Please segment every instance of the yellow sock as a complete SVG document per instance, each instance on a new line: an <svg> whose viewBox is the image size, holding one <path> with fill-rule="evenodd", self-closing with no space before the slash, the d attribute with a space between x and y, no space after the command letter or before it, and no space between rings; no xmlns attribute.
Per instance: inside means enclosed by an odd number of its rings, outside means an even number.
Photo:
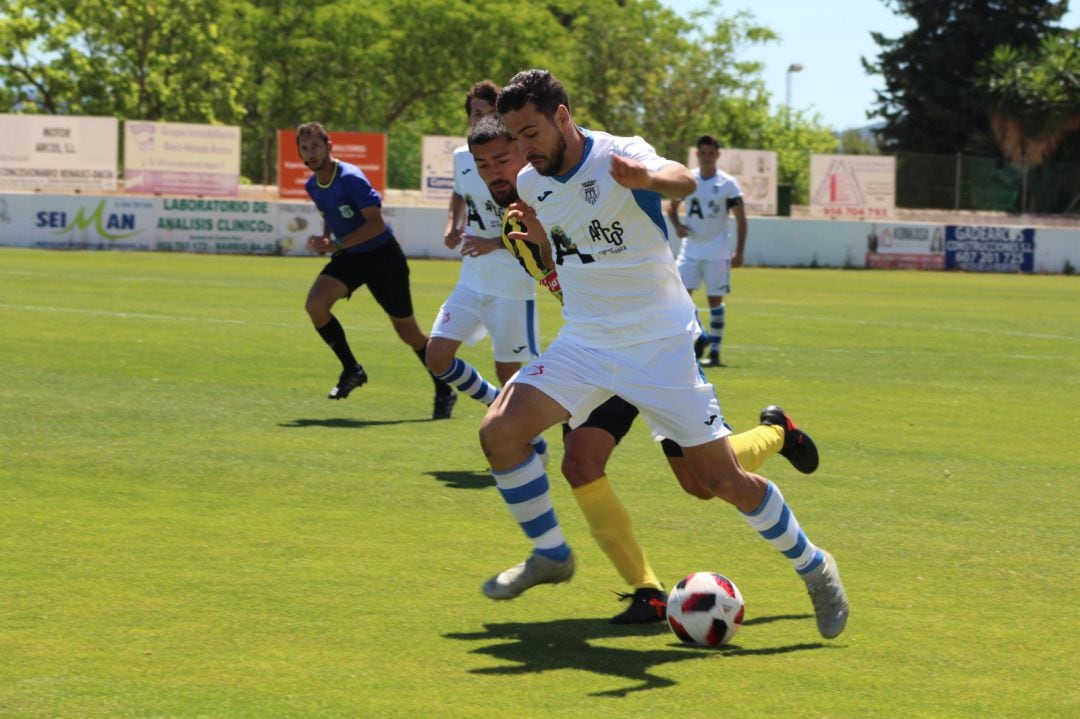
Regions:
<svg viewBox="0 0 1080 719"><path fill-rule="evenodd" d="M647 587L660 589L661 585L633 534L629 514L611 487L606 476L602 476L596 480L582 487L573 489L573 494L589 526L591 534L624 580L635 589Z"/></svg>
<svg viewBox="0 0 1080 719"><path fill-rule="evenodd" d="M759 425L750 430L728 436L729 442L740 464L746 471L754 472L763 464L766 459L776 454L783 447L784 429L775 425Z"/></svg>

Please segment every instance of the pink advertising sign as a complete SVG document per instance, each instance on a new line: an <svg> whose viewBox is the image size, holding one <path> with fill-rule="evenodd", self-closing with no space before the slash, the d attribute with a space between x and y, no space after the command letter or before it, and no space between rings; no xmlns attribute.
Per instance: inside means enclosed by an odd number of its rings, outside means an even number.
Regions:
<svg viewBox="0 0 1080 719"><path fill-rule="evenodd" d="M124 123L124 171L125 191L143 193L222 196L238 195L240 160L240 127L141 121L129 121Z"/></svg>

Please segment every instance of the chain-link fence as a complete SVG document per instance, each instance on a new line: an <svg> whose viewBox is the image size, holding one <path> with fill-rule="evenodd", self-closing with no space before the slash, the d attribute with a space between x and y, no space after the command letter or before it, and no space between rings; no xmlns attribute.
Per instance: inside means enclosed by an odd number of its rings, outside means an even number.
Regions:
<svg viewBox="0 0 1080 719"><path fill-rule="evenodd" d="M1080 213L1080 163L1050 162L1038 167L1027 167L992 158L960 154L954 156L909 153L897 155L896 204L901 208L1003 211L1013 213Z"/></svg>

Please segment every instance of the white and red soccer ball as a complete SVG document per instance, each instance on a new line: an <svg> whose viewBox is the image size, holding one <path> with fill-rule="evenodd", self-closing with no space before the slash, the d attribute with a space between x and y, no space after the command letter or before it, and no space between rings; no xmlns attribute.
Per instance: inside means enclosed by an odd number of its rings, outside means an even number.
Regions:
<svg viewBox="0 0 1080 719"><path fill-rule="evenodd" d="M742 626L745 606L741 593L735 584L725 576L710 572L695 572L680 580L668 597L667 610L668 623L674 634L683 642L696 645L716 647L728 643Z"/></svg>

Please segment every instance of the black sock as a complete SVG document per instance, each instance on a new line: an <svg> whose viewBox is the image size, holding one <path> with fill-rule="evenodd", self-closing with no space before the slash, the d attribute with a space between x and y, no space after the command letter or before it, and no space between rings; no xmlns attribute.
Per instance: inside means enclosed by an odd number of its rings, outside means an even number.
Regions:
<svg viewBox="0 0 1080 719"><path fill-rule="evenodd" d="M332 350L341 362L344 369L351 369L359 364L352 353L345 336L344 329L336 318L332 314L328 323L315 329L324 341Z"/></svg>
<svg viewBox="0 0 1080 719"><path fill-rule="evenodd" d="M437 395L442 397L453 392L451 386L444 381L438 379L428 370L429 374L432 378L435 385ZM414 351L426 369L426 344L425 347Z"/></svg>

